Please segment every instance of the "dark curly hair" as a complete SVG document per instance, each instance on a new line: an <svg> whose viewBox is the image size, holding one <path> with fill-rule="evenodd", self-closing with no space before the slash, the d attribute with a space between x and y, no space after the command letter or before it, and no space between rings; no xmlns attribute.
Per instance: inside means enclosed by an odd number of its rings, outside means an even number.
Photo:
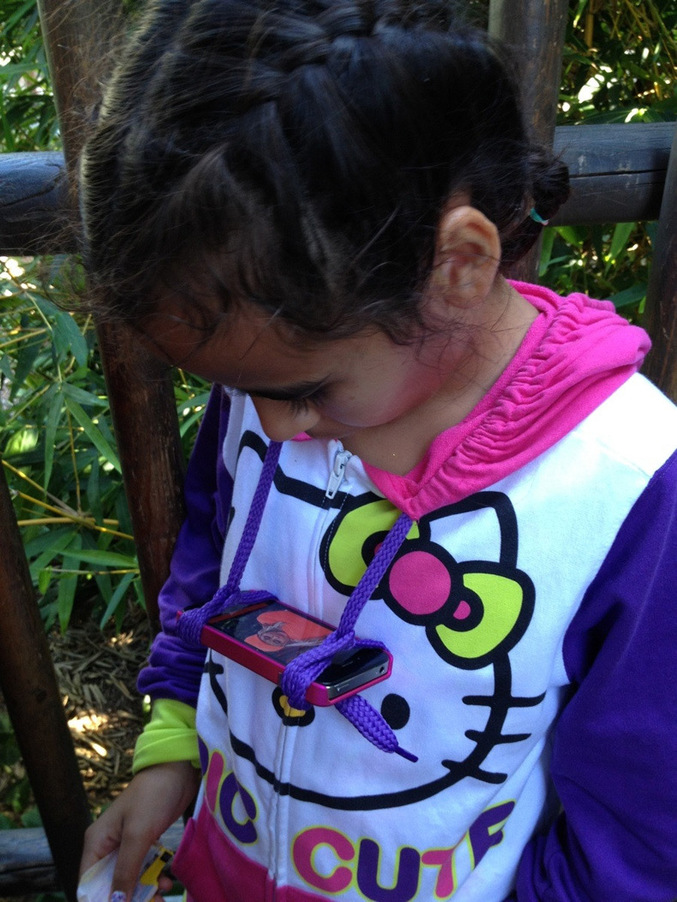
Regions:
<svg viewBox="0 0 677 902"><path fill-rule="evenodd" d="M519 107L518 90L510 67L485 33L462 23L450 1L430 0L159 0L152 4L108 88L94 132L83 153L80 184L85 258L100 299L101 314L135 322L154 310L167 292L182 298L199 319L249 300L313 337L349 335L371 324L401 342L420 324L420 298L432 265L436 226L449 197L460 190L496 225L502 242L504 266L517 260L534 242L541 228L528 215L532 205L546 219L567 199L568 181L565 167L529 140Z"/></svg>

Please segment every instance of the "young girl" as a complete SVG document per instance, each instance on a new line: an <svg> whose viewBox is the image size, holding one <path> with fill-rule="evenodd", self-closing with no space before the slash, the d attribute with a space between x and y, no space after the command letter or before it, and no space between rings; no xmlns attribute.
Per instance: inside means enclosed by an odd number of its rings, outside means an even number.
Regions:
<svg viewBox="0 0 677 902"><path fill-rule="evenodd" d="M186 480L187 515L161 601L163 627L138 684L153 700L153 718L137 744L134 781L87 833L82 869L119 848L114 899L129 898L145 851L198 795L173 868L192 899L202 902L310 902L332 896L347 902L595 900L667 902L677 896L676 663L677 409L637 372L649 345L645 333L616 316L610 304L508 281L500 274L525 251L567 195L566 171L527 139L509 70L485 35L460 24L448 2L420 0L158 0L124 58L83 158L82 187L87 262L101 293L100 314L132 323L149 350L215 383ZM289 666L279 686L199 642L205 620L264 592L339 629ZM391 676L333 707L308 706L305 690L334 654L383 643L393 659Z"/></svg>

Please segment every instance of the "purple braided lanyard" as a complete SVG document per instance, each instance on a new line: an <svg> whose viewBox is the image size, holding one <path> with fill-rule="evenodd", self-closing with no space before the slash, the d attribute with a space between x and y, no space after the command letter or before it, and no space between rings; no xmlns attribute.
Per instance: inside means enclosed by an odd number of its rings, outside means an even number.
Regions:
<svg viewBox="0 0 677 902"><path fill-rule="evenodd" d="M286 666L281 679L281 688L293 707L304 710L310 707L305 698L309 685L331 661L336 653L345 649L361 647L384 647L383 643L355 638L354 626L365 605L380 582L410 529L412 522L408 515L402 513L388 534L347 602L338 626L321 644L301 654ZM394 752L409 760L416 761L416 757L399 746L396 736L379 712L362 696L354 695L336 703L335 707L373 744L385 752Z"/></svg>
<svg viewBox="0 0 677 902"><path fill-rule="evenodd" d="M281 451L281 443L271 442L268 447L257 487L254 494L242 536L232 563L227 582L219 588L211 600L201 607L189 609L179 614L177 622L177 633L188 644L199 646L202 628L208 620L217 615L231 605L244 601L256 602L270 597L270 593L256 590L244 591L238 588L256 538Z"/></svg>
<svg viewBox="0 0 677 902"><path fill-rule="evenodd" d="M347 602L338 626L321 644L307 650L286 666L281 679L281 687L291 706L301 710L309 710L306 694L309 686L329 664L337 652L358 647L384 647L381 642L356 638L354 630L355 624L365 605L380 582L411 527L412 520L403 512L391 529ZM270 593L258 590L240 590L239 585L258 532L267 498L272 485L281 449L281 443L270 442L262 470L239 545L234 558L226 584L220 588L209 602L200 608L187 610L179 616L176 629L183 640L191 644L200 644L200 634L205 623L229 606L242 601L252 602L270 597ZM416 756L401 748L394 733L379 712L361 696L353 695L336 703L334 707L366 738L382 751L398 754L412 761L418 760Z"/></svg>

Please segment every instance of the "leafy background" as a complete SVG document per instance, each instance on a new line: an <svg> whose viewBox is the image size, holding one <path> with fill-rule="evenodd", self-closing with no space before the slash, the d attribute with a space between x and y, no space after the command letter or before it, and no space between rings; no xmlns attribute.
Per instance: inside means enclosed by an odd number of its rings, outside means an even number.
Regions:
<svg viewBox="0 0 677 902"><path fill-rule="evenodd" d="M110 422L107 396L91 320L65 312L70 294L82 288L73 284L73 269L64 258L0 258L0 451L46 629L63 633L84 620L121 630L143 603L131 529ZM677 4L672 0L571 0L559 113L559 124L672 120L677 119L677 88L674 77L677 58ZM624 223L595 226L551 228L545 231L540 271L541 281L562 293L574 290L612 299L631 320L641 317L655 225L650 223ZM0 151L7 152L59 149L59 134L34 0L0 0L2 31L0 38ZM192 443L208 389L205 384L176 370L173 386L186 454ZM27 824L35 822L25 779L5 780L5 805ZM15 770L18 756L10 726L0 711L0 774ZM470 3L480 21L486 20L487 0ZM12 821L0 814L0 827Z"/></svg>

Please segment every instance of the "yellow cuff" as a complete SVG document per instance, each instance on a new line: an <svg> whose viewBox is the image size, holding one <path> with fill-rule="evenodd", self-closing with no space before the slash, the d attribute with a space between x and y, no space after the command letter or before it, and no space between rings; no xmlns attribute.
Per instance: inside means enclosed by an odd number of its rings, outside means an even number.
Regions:
<svg viewBox="0 0 677 902"><path fill-rule="evenodd" d="M196 714L195 709L185 703L168 699L159 699L153 703L151 719L138 739L135 748L133 763L133 773L153 765L173 761L190 761L196 769L200 767L195 719Z"/></svg>

